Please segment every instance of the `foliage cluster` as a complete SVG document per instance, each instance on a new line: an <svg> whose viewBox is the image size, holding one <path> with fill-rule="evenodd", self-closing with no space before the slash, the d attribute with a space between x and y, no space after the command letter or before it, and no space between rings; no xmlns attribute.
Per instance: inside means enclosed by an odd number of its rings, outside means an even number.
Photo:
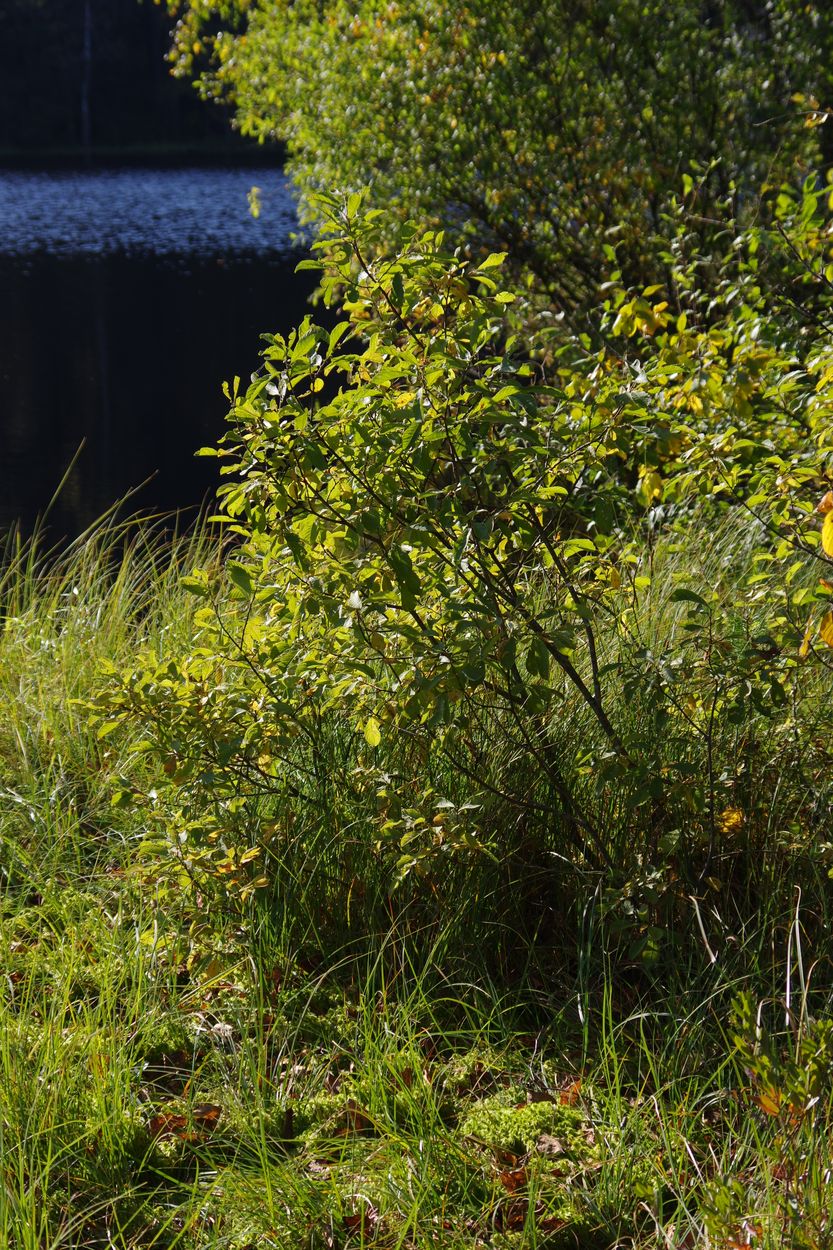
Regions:
<svg viewBox="0 0 833 1250"><path fill-rule="evenodd" d="M720 201L732 193L740 210L754 211L761 183L776 184L814 163L828 141L818 103L829 95L830 14L827 5L798 1L593 0L589 3L529 0L502 6L479 0L456 6L435 0L341 2L237 0L209 3L172 0L178 17L173 54L179 73L199 74L204 93L232 100L243 133L287 142L306 218L321 222L314 197L319 191L349 193L370 185L375 205L385 205L388 251L402 219L447 230L454 243L467 242L477 254L505 249L520 293L530 286L536 308L571 315L596 301L608 247L616 245L628 284L662 282L668 274L650 240L685 173L707 168L691 228L706 231ZM790 98L799 93L806 128L792 126Z"/></svg>
<svg viewBox="0 0 833 1250"><path fill-rule="evenodd" d="M666 247L674 287L628 294L613 277L595 344L589 336L539 348L515 336L505 314L514 292L501 289L502 255L477 263L443 252L443 237L406 228L396 257L376 261L378 213L361 211L360 199L320 201L331 227L322 243L325 296L342 298L352 317L327 333L308 320L290 337L270 340L253 384L232 396L231 428L217 453L234 479L222 488L223 520L240 543L226 567L236 599L224 598L213 575L196 572L186 585L204 601L193 648L131 669L104 699L102 735L141 718L183 804L183 830L199 861L241 884L264 842L229 848L271 795L317 804L322 773L332 787L335 825L401 876L414 870L440 892L449 858L558 856L611 887L673 863L683 879L731 884L717 866L783 846L814 858L825 853L815 834L830 821L823 693L833 639L829 405L832 374L825 337L830 216L826 198L810 182L798 198L782 193L777 228L732 236L719 291L704 314L683 224ZM654 924L639 924L639 942L653 951ZM709 532L705 550L692 550L692 530ZM778 272L783 301L761 279ZM293 834L263 825L279 846Z"/></svg>

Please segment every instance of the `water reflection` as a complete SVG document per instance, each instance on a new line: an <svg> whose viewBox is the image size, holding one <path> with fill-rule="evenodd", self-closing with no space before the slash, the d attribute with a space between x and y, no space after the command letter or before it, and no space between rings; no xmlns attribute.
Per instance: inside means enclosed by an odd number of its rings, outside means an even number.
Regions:
<svg viewBox="0 0 833 1250"><path fill-rule="evenodd" d="M220 386L223 380L253 370L262 331L287 331L302 315L315 276L293 273L299 255L287 250L292 204L286 196L276 213L265 191L264 216L256 223L247 212L245 193L254 172L191 170L49 177L46 196L38 194L42 176L0 174L0 367L0 531L18 519L27 532L47 503L83 438L87 443L50 517L50 534L55 538L77 534L127 491L154 475L133 501L136 507L166 509L196 505L217 485L216 461L194 459L194 449L219 437L227 405ZM31 219L9 213L25 181L33 208ZM251 225L260 232L254 247L242 247ZM66 205L54 197L57 184L65 186Z"/></svg>
<svg viewBox="0 0 833 1250"><path fill-rule="evenodd" d="M223 168L153 169L129 168L90 171L7 171L0 173L0 252L22 256L40 252L68 256L128 253L170 256L240 253L265 255L287 250L296 220L289 182L279 169ZM262 211L256 219L248 210L248 192L257 184Z"/></svg>

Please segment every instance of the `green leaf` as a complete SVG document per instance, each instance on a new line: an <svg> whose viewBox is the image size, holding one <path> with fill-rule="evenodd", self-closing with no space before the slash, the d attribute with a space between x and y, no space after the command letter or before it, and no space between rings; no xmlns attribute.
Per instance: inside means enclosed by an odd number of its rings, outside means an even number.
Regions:
<svg viewBox="0 0 833 1250"><path fill-rule="evenodd" d="M363 732L368 745L376 749L381 744L381 732L379 723L376 719L371 717L366 721Z"/></svg>
<svg viewBox="0 0 833 1250"><path fill-rule="evenodd" d="M185 576L180 581L180 585L186 592L201 598L209 598L209 591L206 583L204 579L194 576Z"/></svg>
<svg viewBox="0 0 833 1250"><path fill-rule="evenodd" d="M249 572L243 565L229 561L227 567L230 580L248 597L252 597L255 588Z"/></svg>
<svg viewBox="0 0 833 1250"><path fill-rule="evenodd" d="M417 595L420 590L420 580L414 569L410 554L400 547L392 547L387 554L388 560L401 590L409 597Z"/></svg>
<svg viewBox="0 0 833 1250"><path fill-rule="evenodd" d="M669 597L671 602L688 602L704 608L708 610L709 606L705 599L694 591L686 588L676 588L671 593Z"/></svg>
<svg viewBox="0 0 833 1250"><path fill-rule="evenodd" d="M546 681L549 676L551 657L548 649L542 640L536 636L531 640L525 656L526 667L529 673Z"/></svg>
<svg viewBox="0 0 833 1250"><path fill-rule="evenodd" d="M350 330L350 323L347 321L339 321L333 328L329 335L328 348L328 354L332 354L336 347L343 337Z"/></svg>
<svg viewBox="0 0 833 1250"><path fill-rule="evenodd" d="M478 266L477 272L499 267L503 265L508 253L504 251L492 253Z"/></svg>

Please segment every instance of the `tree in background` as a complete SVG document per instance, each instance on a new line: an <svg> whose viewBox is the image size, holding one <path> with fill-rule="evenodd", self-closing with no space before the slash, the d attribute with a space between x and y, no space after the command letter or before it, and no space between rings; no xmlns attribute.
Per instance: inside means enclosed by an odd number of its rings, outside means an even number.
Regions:
<svg viewBox="0 0 833 1250"><path fill-rule="evenodd" d="M795 178L817 154L818 129L792 127L793 96L802 94L810 123L826 89L830 22L825 6L786 1L712 0L695 5L688 0L520 0L508 6L477 0L454 6L439 0L276 3L254 0L191 4L170 0L178 19L173 53L179 73L199 73L202 92L235 102L239 129L260 139L278 137L287 140L306 218L313 218L310 197L319 190L371 188L373 201L398 217L441 225L478 247L508 250L511 264L553 309L570 310L590 303L614 251L626 281L649 282L667 277L648 241L691 168L708 174L699 179L697 211L701 219L719 216L715 206L732 196L736 208L756 201L761 183Z"/></svg>

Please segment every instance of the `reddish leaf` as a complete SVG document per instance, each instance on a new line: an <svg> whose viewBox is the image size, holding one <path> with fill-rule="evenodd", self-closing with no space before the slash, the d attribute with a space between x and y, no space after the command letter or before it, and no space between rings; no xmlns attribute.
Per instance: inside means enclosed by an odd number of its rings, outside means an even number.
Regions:
<svg viewBox="0 0 833 1250"><path fill-rule="evenodd" d="M333 1095L338 1093L341 1085L341 1073L337 1071L328 1070L324 1080L324 1086L327 1093Z"/></svg>
<svg viewBox="0 0 833 1250"><path fill-rule="evenodd" d="M762 1232L760 1225L744 1221L742 1227L723 1244L723 1250L750 1250L760 1239Z"/></svg>
<svg viewBox="0 0 833 1250"><path fill-rule="evenodd" d="M580 1078L571 1083L569 1086L561 1091L559 1097L559 1103L563 1106L574 1107L578 1102L580 1097L582 1086L582 1082Z"/></svg>
<svg viewBox="0 0 833 1250"><path fill-rule="evenodd" d="M528 1169L524 1167L505 1170L499 1173L499 1179L501 1184L509 1193L513 1193L526 1186L528 1179Z"/></svg>
<svg viewBox="0 0 833 1250"><path fill-rule="evenodd" d="M199 1104L192 1109L192 1119L194 1126L202 1132L194 1132L189 1130L189 1119L185 1114L163 1110L158 1112L149 1120L148 1127L151 1134L156 1140L165 1137L176 1137L185 1142L198 1142L209 1132L213 1132L217 1125L222 1109L214 1104Z"/></svg>
<svg viewBox="0 0 833 1250"><path fill-rule="evenodd" d="M494 1213L494 1226L499 1231L505 1231L516 1230L524 1227L529 1211L529 1200L524 1197L502 1203Z"/></svg>
<svg viewBox="0 0 833 1250"><path fill-rule="evenodd" d="M429 1063L434 1061L437 1057L438 1052L435 1043L430 1035L423 1033L419 1038L419 1046L424 1057Z"/></svg>
<svg viewBox="0 0 833 1250"><path fill-rule="evenodd" d="M148 1126L151 1135L155 1138L160 1138L168 1136L181 1136L187 1125L187 1120L184 1115L176 1113L161 1112L151 1117Z"/></svg>
<svg viewBox="0 0 833 1250"><path fill-rule="evenodd" d="M340 1136L350 1133L366 1133L372 1131L373 1126L371 1120L358 1104L352 1099L348 1099L342 1113L342 1122L336 1134Z"/></svg>
<svg viewBox="0 0 833 1250"><path fill-rule="evenodd" d="M203 1129L214 1132L223 1109L220 1106L212 1104L198 1104L193 1107L191 1112L195 1125Z"/></svg>
<svg viewBox="0 0 833 1250"><path fill-rule="evenodd" d="M522 1165L529 1157L525 1154L518 1154L495 1147L494 1150L495 1161L500 1169L515 1169Z"/></svg>
<svg viewBox="0 0 833 1250"><path fill-rule="evenodd" d="M567 1222L559 1217L555 1216L549 1216L537 1220L537 1226L540 1231L546 1233L555 1233L567 1227Z"/></svg>
<svg viewBox="0 0 833 1250"><path fill-rule="evenodd" d="M344 1215L343 1222L348 1235L357 1233L364 1239L373 1234L379 1221L379 1211L372 1205L368 1203L352 1213Z"/></svg>

